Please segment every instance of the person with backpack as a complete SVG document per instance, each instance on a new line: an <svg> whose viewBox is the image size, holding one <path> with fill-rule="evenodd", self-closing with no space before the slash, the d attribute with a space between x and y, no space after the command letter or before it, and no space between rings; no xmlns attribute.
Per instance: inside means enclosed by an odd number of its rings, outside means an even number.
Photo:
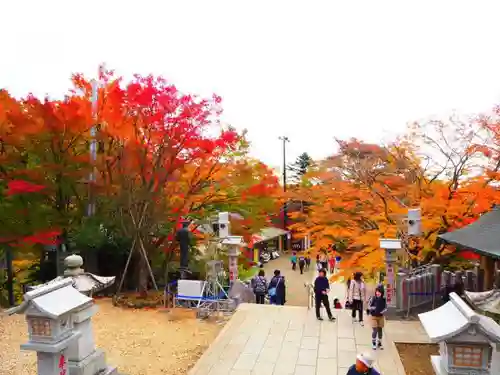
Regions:
<svg viewBox="0 0 500 375"><path fill-rule="evenodd" d="M298 262L299 266L300 274L303 274L305 265L305 259L303 255L302 254L299 258Z"/></svg>
<svg viewBox="0 0 500 375"><path fill-rule="evenodd" d="M285 278L281 274L280 270L275 270L273 278L270 281L268 287L268 293L270 297L270 303L276 305L284 305L286 302L286 291Z"/></svg>
<svg viewBox="0 0 500 375"><path fill-rule="evenodd" d="M308 252L305 257L306 266L305 264L306 271L307 270L309 270L311 262L311 258Z"/></svg>
<svg viewBox="0 0 500 375"><path fill-rule="evenodd" d="M363 304L365 300L366 293L366 289L365 284L363 281L363 274L360 272L355 272L354 277L349 286L348 295L348 301L351 306L353 323L355 322L356 316L357 311L359 315L359 322L362 327L364 325L363 318Z"/></svg>
<svg viewBox="0 0 500 375"><path fill-rule="evenodd" d="M387 310L387 306L386 299L384 296L384 292L383 288L377 287L375 291L375 295L370 298L368 311L371 316L372 320L372 346L373 350L383 350L382 342L383 330L385 322L384 314Z"/></svg>
<svg viewBox="0 0 500 375"><path fill-rule="evenodd" d="M259 304L264 304L265 302L265 297L268 291L268 284L266 279L264 270L260 269L258 274L252 279L252 283L251 283L254 293L256 297L256 303Z"/></svg>

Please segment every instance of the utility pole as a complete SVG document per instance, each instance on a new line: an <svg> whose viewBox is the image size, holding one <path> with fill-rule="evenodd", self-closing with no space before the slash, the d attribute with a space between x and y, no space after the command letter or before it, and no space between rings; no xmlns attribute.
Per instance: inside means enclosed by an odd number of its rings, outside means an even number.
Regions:
<svg viewBox="0 0 500 375"><path fill-rule="evenodd" d="M97 133L97 114L98 92L99 85L97 81L93 79L92 84L92 95L91 100L92 106L93 124L90 133L91 137L90 150L90 159L92 171L89 177L89 193L88 216L95 216L96 207L95 206L95 197L93 193L93 188L92 184L96 181L95 169L95 165L97 154L97 143L96 139Z"/></svg>
<svg viewBox="0 0 500 375"><path fill-rule="evenodd" d="M92 91L91 97L92 119L93 122L90 131L91 140L90 143L90 157L91 171L89 175L88 188L88 199L87 216L90 217L94 216L96 212L95 193L93 184L96 180L96 175L95 164L97 156L97 114L98 96L99 82L95 79L91 81ZM66 247L66 237L64 232L60 239L61 243L56 245L56 270L57 276L61 276L64 270L63 261L66 255L67 248Z"/></svg>
<svg viewBox="0 0 500 375"><path fill-rule="evenodd" d="M279 138L283 143L283 191L286 192L287 186L286 165L286 143L290 141L288 137L284 136L280 136ZM288 225L287 204L286 200L283 207L283 228L286 232L287 231ZM289 244L288 233L285 242L284 250L288 250L288 242Z"/></svg>

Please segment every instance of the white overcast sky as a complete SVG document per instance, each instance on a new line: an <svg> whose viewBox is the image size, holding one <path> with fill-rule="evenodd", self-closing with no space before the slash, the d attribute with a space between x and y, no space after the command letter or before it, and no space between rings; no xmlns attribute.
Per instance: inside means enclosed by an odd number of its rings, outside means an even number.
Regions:
<svg viewBox="0 0 500 375"><path fill-rule="evenodd" d="M454 110L465 113L487 110L500 101L500 30L498 21L500 6L499 0L465 1L400 1L228 0L179 1L49 0L1 0L0 85L18 96L31 92L40 95L59 96L67 91L72 71L93 75L101 61L125 76L135 73L164 75L184 91L207 95L214 92L224 97L224 120L241 129L247 127L252 144L252 153L274 168L283 163L279 135L289 136L288 157L290 161L304 151L318 159L334 152L333 138L357 137L369 141L382 141L403 130L408 121L449 113Z"/></svg>

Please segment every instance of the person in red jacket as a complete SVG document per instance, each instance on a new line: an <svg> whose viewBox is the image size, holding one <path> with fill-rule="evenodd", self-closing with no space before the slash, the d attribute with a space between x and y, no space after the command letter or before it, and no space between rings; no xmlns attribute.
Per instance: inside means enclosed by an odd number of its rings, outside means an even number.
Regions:
<svg viewBox="0 0 500 375"><path fill-rule="evenodd" d="M335 298L333 304L334 305L334 309L342 309L342 304L341 304L339 299L337 298Z"/></svg>
<svg viewBox="0 0 500 375"><path fill-rule="evenodd" d="M330 255L329 260L328 259L329 263L330 273L335 273L335 257L334 255Z"/></svg>

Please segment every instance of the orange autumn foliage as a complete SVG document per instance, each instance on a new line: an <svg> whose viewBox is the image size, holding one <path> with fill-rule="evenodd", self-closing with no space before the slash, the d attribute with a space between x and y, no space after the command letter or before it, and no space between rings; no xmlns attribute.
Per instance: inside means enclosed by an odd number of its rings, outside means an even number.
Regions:
<svg viewBox="0 0 500 375"><path fill-rule="evenodd" d="M408 135L387 146L364 143L354 139L347 141L338 141L338 152L325 160L316 163L316 168L305 177L312 183L308 186L298 187L289 193L289 198L307 203L305 211L290 215L298 221L291 227L299 236L308 234L312 242L310 251L314 254L329 249L333 243L342 256L342 271L338 276L350 275L355 269L370 273L384 268L384 252L379 246L379 238L396 238L401 236L405 239L406 225L402 220L410 208L420 207L422 216L422 235L418 238L409 238L405 240L409 257L418 262L433 261L453 253L453 248L435 246L438 234L467 225L500 201L500 193L497 188L498 176L498 160L490 160L494 153L491 149L477 148L477 136L484 128L478 124L450 122L411 125ZM437 152L425 148L430 145L437 148ZM436 131L432 139L430 129ZM454 133L454 138L449 136L450 131ZM429 160L436 164L431 166Z"/></svg>

